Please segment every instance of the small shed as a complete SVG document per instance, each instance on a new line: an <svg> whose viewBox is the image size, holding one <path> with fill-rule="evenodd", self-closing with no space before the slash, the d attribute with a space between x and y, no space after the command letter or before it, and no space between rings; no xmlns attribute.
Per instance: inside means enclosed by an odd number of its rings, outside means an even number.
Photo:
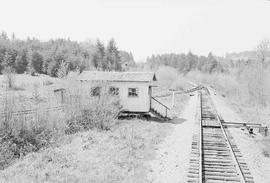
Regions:
<svg viewBox="0 0 270 183"><path fill-rule="evenodd" d="M90 86L89 90L92 96L96 96L100 95L100 92L105 88L100 88L105 85L100 85L100 83L105 83L107 92L112 95L120 97L119 98L124 111L129 112L150 112L152 96L152 87L156 86L156 77L154 73L150 72L114 72L92 71L83 71L79 76L77 80L79 80L83 86Z"/></svg>
<svg viewBox="0 0 270 183"><path fill-rule="evenodd" d="M53 91L56 101L54 101L62 104L65 102L66 94L66 89L65 85L61 84L57 83L59 84L55 84L51 86L50 85L50 89Z"/></svg>

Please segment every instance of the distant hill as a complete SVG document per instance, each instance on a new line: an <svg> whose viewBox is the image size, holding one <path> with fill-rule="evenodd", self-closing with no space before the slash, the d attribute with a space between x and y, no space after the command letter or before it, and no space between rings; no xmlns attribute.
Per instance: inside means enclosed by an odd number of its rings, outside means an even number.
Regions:
<svg viewBox="0 0 270 183"><path fill-rule="evenodd" d="M242 60L255 59L256 57L256 51L241 51L243 52L233 53L227 53L226 55L226 59L235 60Z"/></svg>

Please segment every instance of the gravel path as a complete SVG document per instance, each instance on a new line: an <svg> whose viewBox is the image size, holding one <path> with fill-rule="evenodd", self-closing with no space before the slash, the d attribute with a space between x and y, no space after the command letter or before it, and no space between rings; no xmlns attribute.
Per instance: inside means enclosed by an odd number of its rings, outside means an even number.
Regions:
<svg viewBox="0 0 270 183"><path fill-rule="evenodd" d="M166 182L175 183L179 183L186 182L187 171L189 164L189 160L191 148L191 144L195 118L197 102L197 94L189 100L185 109L180 117L178 124L174 124L173 130L169 136L160 144L156 151L156 159L150 163L151 167L150 171L148 175L148 182L155 183L162 183Z"/></svg>

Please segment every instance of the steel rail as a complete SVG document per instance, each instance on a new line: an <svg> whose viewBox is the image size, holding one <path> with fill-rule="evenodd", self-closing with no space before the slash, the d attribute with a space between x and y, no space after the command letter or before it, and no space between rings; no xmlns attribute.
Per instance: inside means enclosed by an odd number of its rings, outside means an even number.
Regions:
<svg viewBox="0 0 270 183"><path fill-rule="evenodd" d="M200 91L198 91L199 95L199 104L200 108L199 117L199 124L200 122L199 127L199 183L203 183L204 182L203 171L203 139L202 122L202 92Z"/></svg>
<svg viewBox="0 0 270 183"><path fill-rule="evenodd" d="M233 159L236 165L236 169L238 173L240 180L241 183L246 183L246 181L242 170L240 166L240 163L238 161L234 151L233 151L231 143L225 130L223 126L219 115L211 97L211 93L209 92L208 88L205 88L209 94L211 103L212 103L215 114L217 117L218 121L220 125L225 138L228 146L233 157Z"/></svg>

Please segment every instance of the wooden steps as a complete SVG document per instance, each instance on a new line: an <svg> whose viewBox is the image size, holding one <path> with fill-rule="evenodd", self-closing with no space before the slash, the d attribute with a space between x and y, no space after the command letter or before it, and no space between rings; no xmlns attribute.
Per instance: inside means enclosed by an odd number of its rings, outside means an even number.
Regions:
<svg viewBox="0 0 270 183"><path fill-rule="evenodd" d="M167 116L165 116L156 110L152 108L150 108L150 112L154 115L161 120L165 120L166 121L171 120L171 118Z"/></svg>

